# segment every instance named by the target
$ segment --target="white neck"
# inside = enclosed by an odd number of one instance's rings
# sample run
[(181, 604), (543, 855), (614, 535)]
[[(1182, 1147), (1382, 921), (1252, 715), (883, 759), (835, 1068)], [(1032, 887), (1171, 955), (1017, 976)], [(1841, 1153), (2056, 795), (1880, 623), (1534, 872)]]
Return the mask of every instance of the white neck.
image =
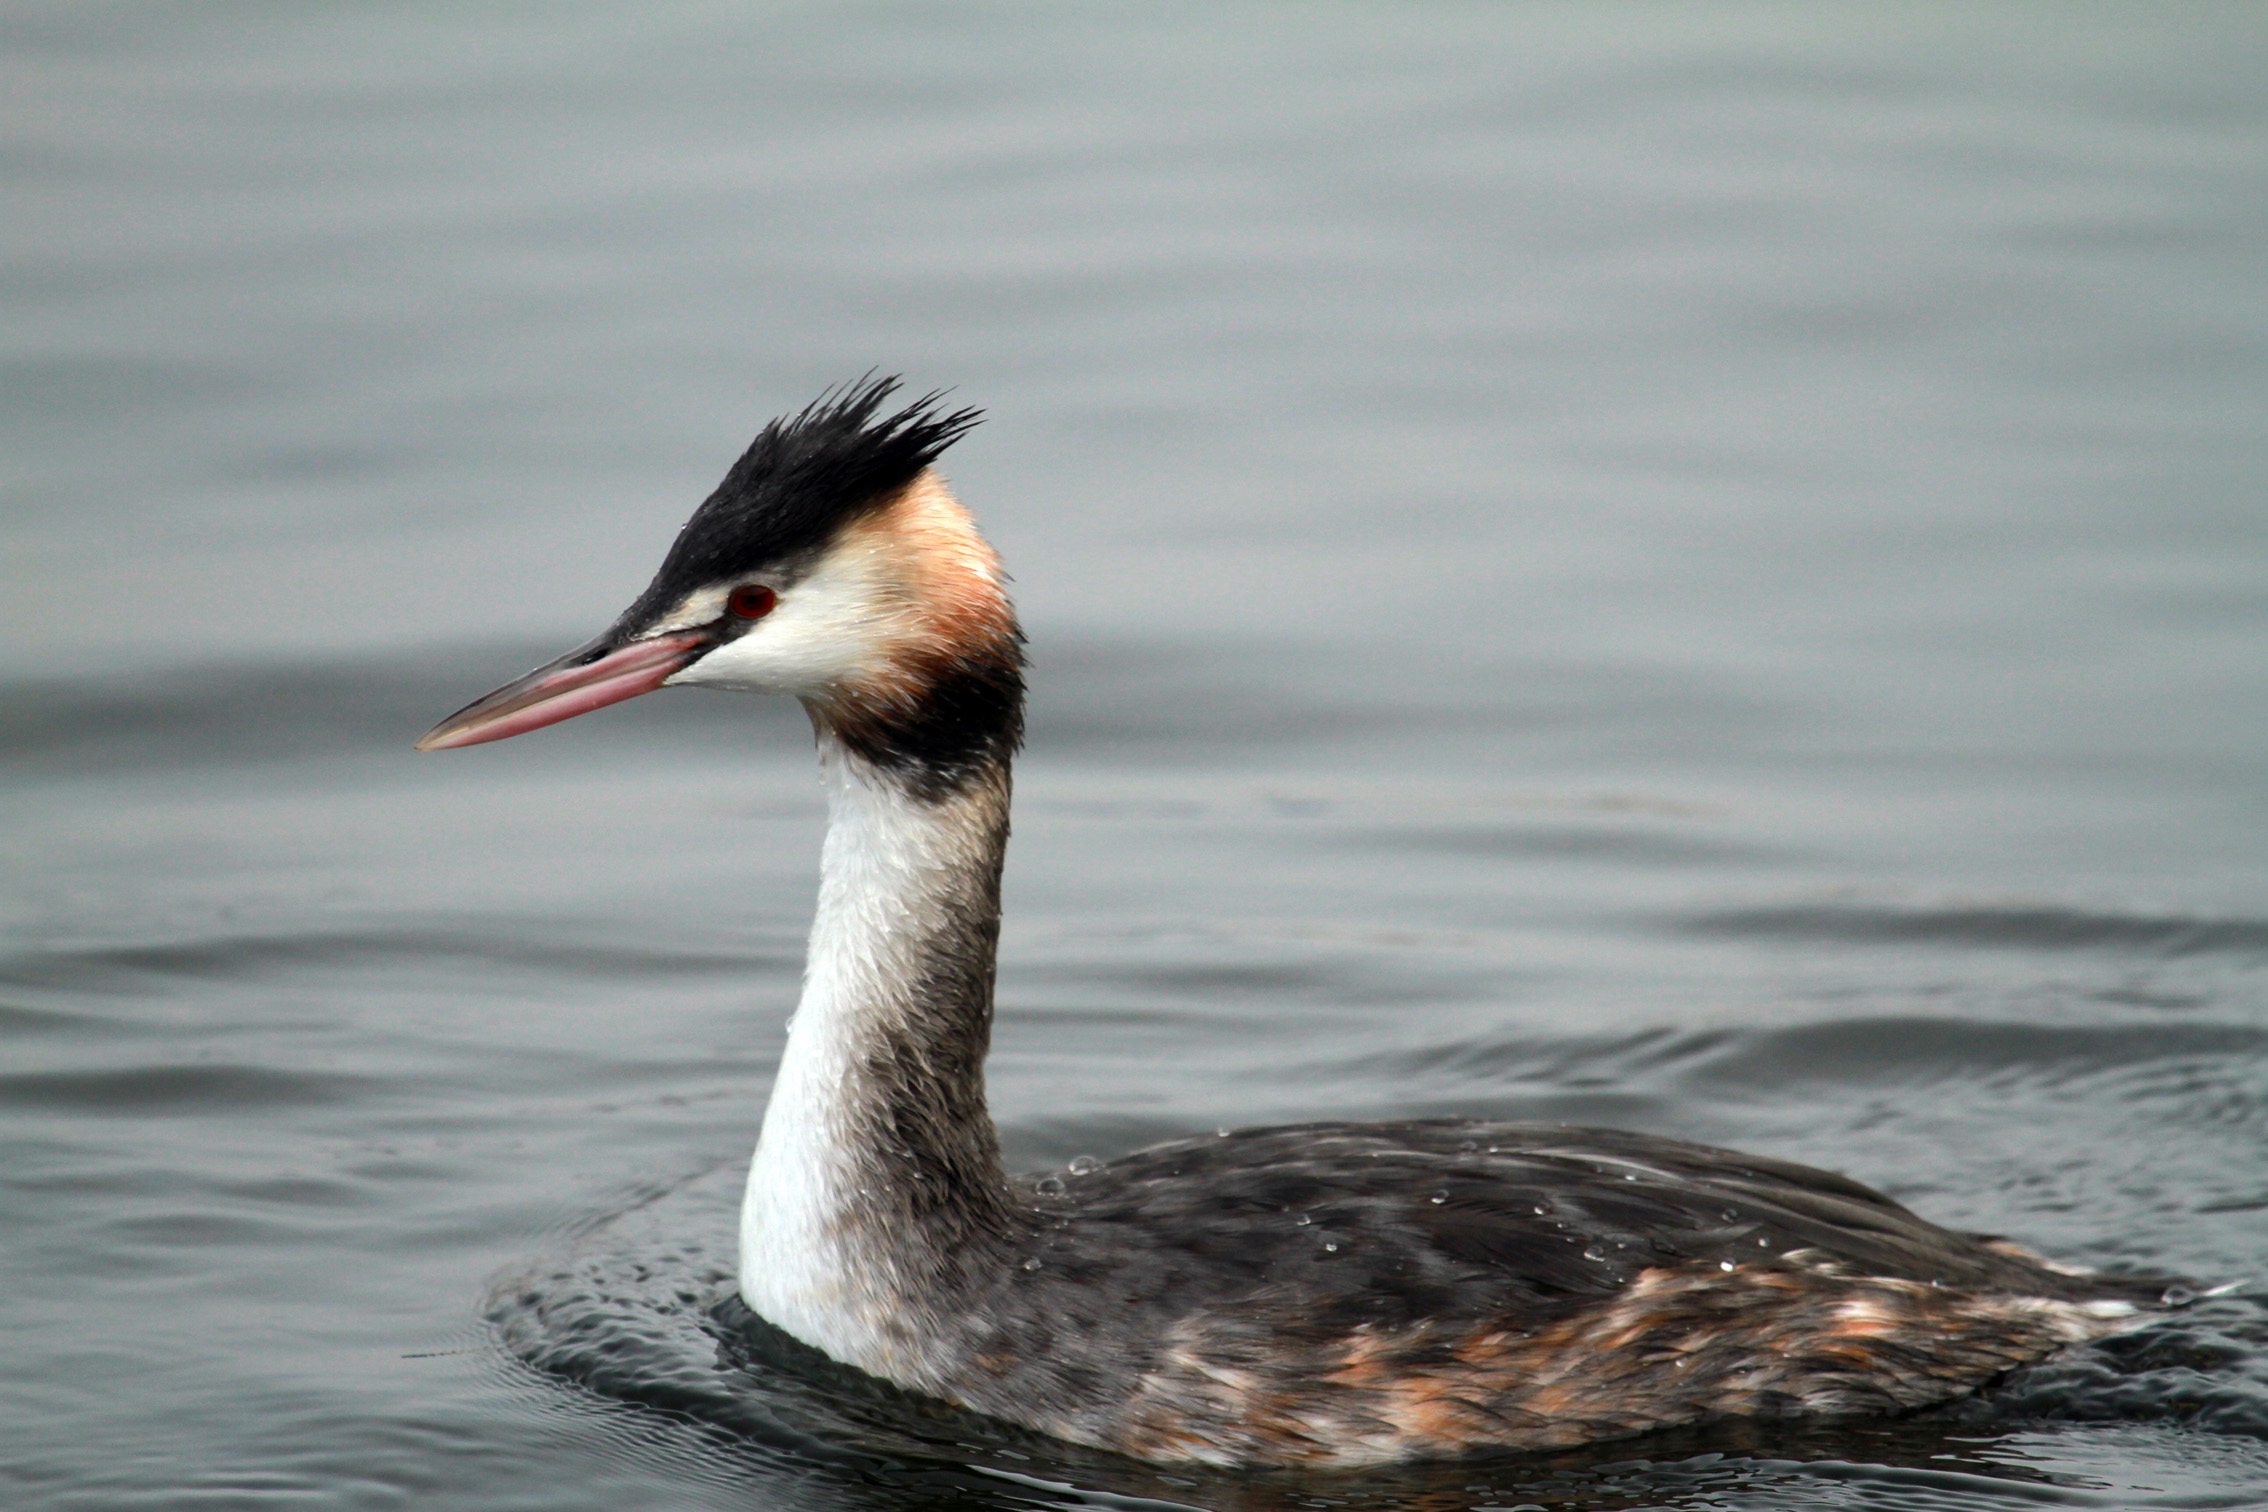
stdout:
[(987, 770), (943, 797), (926, 798), (849, 752), (822, 727), (819, 752), (830, 817), (805, 979), (750, 1171), (742, 1218), (741, 1292), (754, 1312), (836, 1358), (902, 1381), (914, 1371), (922, 1314), (973, 1243), (998, 1232), (1005, 1191), (993, 1131), (984, 1109), (981, 1067), (989, 1036), (999, 874), (1006, 834), (1007, 770)]

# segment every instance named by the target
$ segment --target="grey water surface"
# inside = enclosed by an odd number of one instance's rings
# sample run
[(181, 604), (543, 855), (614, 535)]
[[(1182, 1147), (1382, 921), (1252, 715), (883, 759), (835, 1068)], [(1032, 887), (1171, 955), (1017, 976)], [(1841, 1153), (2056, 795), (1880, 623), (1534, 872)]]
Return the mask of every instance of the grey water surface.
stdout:
[[(1213, 1507), (2268, 1507), (2268, 11), (2255, 6), (453, 3), (23, 3), (0, 13), (0, 711), (0, 1504), (11, 1509)], [(821, 823), (801, 716), (745, 698), (668, 693), (490, 748), (411, 755), (434, 718), (606, 624), (758, 423), (873, 367), (991, 412), (947, 469), (1016, 572), (1035, 662), (990, 1088), (1011, 1154), (1034, 1167), (1233, 1123), (1445, 1113), (1603, 1121), (1842, 1168), (1950, 1223), (2009, 1233), (2065, 1259), (2249, 1284), (2138, 1334), (2020, 1374), (1982, 1402), (1898, 1423), (1709, 1430), (1590, 1451), (1339, 1479), (1173, 1475), (1075, 1453), (868, 1388), (721, 1312), (736, 1186), (796, 987)]]

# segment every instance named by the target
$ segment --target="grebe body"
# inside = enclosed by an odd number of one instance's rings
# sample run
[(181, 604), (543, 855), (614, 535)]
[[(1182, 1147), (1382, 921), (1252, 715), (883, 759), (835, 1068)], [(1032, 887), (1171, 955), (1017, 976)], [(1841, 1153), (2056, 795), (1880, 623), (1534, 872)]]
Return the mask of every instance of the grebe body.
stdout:
[(2132, 1326), (2160, 1305), (2167, 1279), (2094, 1275), (2053, 1265), (2004, 1240), (1946, 1231), (1850, 1179), (1799, 1165), (1630, 1132), (1496, 1122), (1308, 1123), (1185, 1140), (1035, 1178), (1006, 1172), (983, 1096), (1013, 757), (1021, 739), (1023, 644), (996, 559), (931, 465), (978, 417), (926, 400), (885, 415), (893, 380), (865, 380), (767, 427), (680, 532), (653, 582), (605, 634), (452, 715), (419, 743), (427, 750), (503, 738), (667, 684), (794, 695), (812, 716), (830, 815), (806, 977), (751, 1167), (742, 1226), (741, 1294), (755, 1314), (838, 1360), (905, 1387), (1083, 1444), (1161, 1462), (1346, 1467), (1478, 1451), (1558, 1447), (1720, 1417), (1828, 1417), (1896, 1411), (1950, 1399), (2063, 1346)]

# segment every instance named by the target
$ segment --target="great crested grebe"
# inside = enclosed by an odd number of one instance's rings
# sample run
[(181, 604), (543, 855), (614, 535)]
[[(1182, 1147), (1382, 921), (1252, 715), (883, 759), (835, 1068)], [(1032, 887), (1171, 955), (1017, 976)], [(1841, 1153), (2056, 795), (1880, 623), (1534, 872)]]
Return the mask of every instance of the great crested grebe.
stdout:
[(931, 463), (979, 418), (929, 398), (883, 415), (896, 380), (868, 378), (767, 427), (680, 531), (649, 588), (599, 637), (458, 711), (418, 743), (433, 750), (512, 736), (667, 685), (795, 695), (812, 718), (830, 815), (805, 981), (745, 1189), (739, 1290), (753, 1312), (827, 1355), (901, 1386), (1089, 1446), (1162, 1462), (1347, 1467), (1497, 1448), (1552, 1448), (1725, 1416), (1850, 1416), (1952, 1399), (2062, 1346), (2130, 1327), (2168, 1300), (2168, 1279), (2076, 1273), (1997, 1238), (1948, 1232), (1844, 1176), (1635, 1132), (1502, 1122), (1315, 1123), (1224, 1132), (1034, 1178), (1005, 1171), (984, 1095), (1012, 761), (1022, 730), (1022, 637), (995, 557)]

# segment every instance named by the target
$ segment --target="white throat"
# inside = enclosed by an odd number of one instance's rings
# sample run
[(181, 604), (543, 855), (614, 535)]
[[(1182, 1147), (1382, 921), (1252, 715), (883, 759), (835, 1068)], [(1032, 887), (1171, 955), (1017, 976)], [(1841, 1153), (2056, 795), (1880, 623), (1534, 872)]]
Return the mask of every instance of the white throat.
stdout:
[(740, 1293), (755, 1313), (837, 1359), (901, 1381), (913, 1374), (923, 1294), (932, 1289), (948, 1223), (921, 1217), (936, 1202), (939, 1164), (907, 1132), (906, 1107), (951, 1109), (944, 1146), (978, 1153), (946, 1164), (955, 1172), (997, 1164), (979, 1071), (989, 1032), (991, 969), (1007, 799), (1005, 771), (943, 799), (920, 798), (854, 755), (822, 728), (819, 746), (829, 817), (805, 979), (751, 1166), (742, 1215)]

